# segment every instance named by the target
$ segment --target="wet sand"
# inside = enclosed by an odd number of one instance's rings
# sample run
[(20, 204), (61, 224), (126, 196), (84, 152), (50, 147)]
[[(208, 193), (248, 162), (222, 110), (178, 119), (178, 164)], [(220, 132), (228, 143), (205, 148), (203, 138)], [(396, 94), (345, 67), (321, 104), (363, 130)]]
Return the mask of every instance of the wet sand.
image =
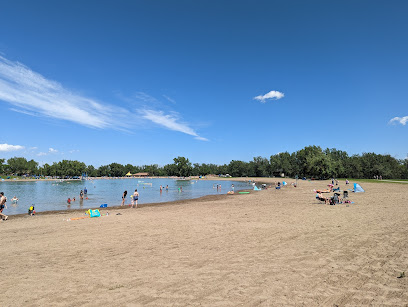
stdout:
[(397, 278), (404, 271), (408, 276), (408, 185), (389, 183), (362, 183), (365, 193), (349, 193), (354, 204), (324, 205), (315, 200), (312, 190), (325, 188), (328, 182), (300, 181), (297, 188), (288, 186), (280, 190), (270, 189), (243, 195), (208, 196), (200, 199), (164, 204), (145, 205), (137, 209), (122, 209), (108, 208), (109, 216), (68, 221), (66, 219), (84, 216), (83, 211), (57, 212), (33, 216), (10, 217), (9, 221), (0, 222), (1, 238), (0, 306), (242, 306), (286, 306), (290, 305), (327, 306), (359, 306), (363, 305), (408, 306), (408, 277)]

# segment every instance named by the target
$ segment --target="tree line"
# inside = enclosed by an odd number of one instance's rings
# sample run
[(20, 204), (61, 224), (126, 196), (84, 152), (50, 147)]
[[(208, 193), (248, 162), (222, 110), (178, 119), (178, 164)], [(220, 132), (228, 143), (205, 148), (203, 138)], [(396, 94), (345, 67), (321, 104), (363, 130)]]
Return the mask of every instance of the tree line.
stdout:
[(145, 172), (152, 176), (191, 176), (228, 174), (234, 177), (261, 177), (280, 176), (293, 177), (297, 176), (320, 179), (331, 178), (372, 178), (377, 175), (383, 178), (408, 179), (408, 159), (397, 159), (391, 156), (372, 153), (366, 153), (350, 156), (347, 152), (335, 149), (323, 149), (318, 146), (308, 146), (302, 149), (292, 153), (285, 152), (270, 156), (271, 158), (255, 157), (249, 162), (234, 160), (225, 165), (191, 163), (188, 158), (178, 157), (173, 159), (173, 163), (162, 166), (156, 164), (139, 166), (128, 164), (113, 163), (96, 167), (79, 161), (65, 160), (39, 166), (39, 163), (33, 160), (28, 161), (22, 157), (14, 157), (7, 160), (0, 158), (0, 174), (16, 175), (69, 177), (80, 176), (85, 173), (92, 177), (118, 177), (125, 176), (128, 172), (132, 173)]

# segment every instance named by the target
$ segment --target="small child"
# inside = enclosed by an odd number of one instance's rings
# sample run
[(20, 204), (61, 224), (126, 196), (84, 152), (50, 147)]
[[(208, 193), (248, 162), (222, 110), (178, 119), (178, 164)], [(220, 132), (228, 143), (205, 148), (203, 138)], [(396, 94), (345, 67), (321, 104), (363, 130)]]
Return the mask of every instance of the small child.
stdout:
[(28, 215), (32, 216), (35, 215), (35, 208), (33, 203), (32, 206), (29, 207), (28, 211)]

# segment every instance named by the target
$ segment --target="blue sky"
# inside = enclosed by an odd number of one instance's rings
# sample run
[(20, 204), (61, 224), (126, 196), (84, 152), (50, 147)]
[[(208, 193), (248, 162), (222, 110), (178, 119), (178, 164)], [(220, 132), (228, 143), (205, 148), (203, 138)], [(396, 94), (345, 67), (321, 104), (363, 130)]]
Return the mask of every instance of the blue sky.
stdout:
[(408, 69), (408, 1), (120, 1), (16, 1), (3, 2), (0, 14), (0, 112), (1, 116), (0, 157), (23, 156), (41, 163), (72, 159), (97, 166), (114, 162), (138, 165), (172, 163), (173, 157), (184, 156), (194, 163), (228, 163), (232, 160), (248, 161), (257, 156), (268, 157), (282, 151), (292, 152), (309, 145), (341, 149), (353, 155), (371, 151), (404, 159), (407, 155), (408, 114), (407, 99)]

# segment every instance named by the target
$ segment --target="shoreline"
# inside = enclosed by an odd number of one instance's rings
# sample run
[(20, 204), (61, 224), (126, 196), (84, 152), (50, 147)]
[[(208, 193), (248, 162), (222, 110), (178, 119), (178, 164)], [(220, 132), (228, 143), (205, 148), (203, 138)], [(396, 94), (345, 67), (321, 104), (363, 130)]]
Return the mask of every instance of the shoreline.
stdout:
[[(106, 207), (108, 208), (92, 207), (71, 209), (36, 211), (35, 216), (39, 216), (57, 214), (66, 214), (80, 212), (85, 212), (89, 209), (93, 210), (98, 209), (102, 212), (105, 212), (111, 210), (125, 209), (129, 208), (129, 204), (123, 206), (119, 206), (121, 205)], [(238, 195), (237, 191), (236, 193), (231, 195), (226, 193), (224, 194), (217, 194), (215, 195), (211, 194), (193, 198), (163, 202), (154, 202), (148, 203), (138, 204), (138, 208), (149, 206), (180, 204), (194, 200), (201, 201), (214, 200), (219, 198), (217, 197), (223, 197), (227, 196)], [(204, 179), (193, 178), (190, 180), (225, 181), (230, 181), (245, 182), (249, 180), (263, 179), (264, 178), (237, 178), (241, 180), (231, 180), (231, 178), (223, 178), (213, 177), (217, 179), (210, 178)], [(8, 181), (14, 182), (41, 181), (53, 181), (56, 179), (38, 179), (16, 180), (9, 179)], [(19, 213), (17, 214), (8, 214), (9, 220), (11, 216), (12, 219), (19, 218), (23, 218), (30, 215), (26, 213)], [(111, 180), (118, 179), (138, 179), (126, 177), (122, 178), (117, 177), (113, 178), (104, 178), (102, 177), (98, 179), (107, 179)], [(172, 179), (177, 180), (176, 178), (162, 177), (147, 177), (150, 179)], [(243, 189), (242, 191), (252, 191), (252, 189)], [(263, 181), (257, 180), (257, 182), (262, 183), (266, 183)], [(77, 180), (65, 180), (68, 181), (79, 181)], [(1, 189), (1, 183), (0, 185), (0, 191)]]
[[(211, 194), (195, 198), (191, 198), (164, 202), (157, 202), (138, 204), (138, 209), (145, 207), (153, 207), (184, 204), (193, 201), (201, 202), (218, 200), (228, 197), (239, 195), (238, 190), (233, 194), (219, 194), (215, 195)], [(75, 214), (79, 212), (83, 213), (90, 209), (94, 210), (99, 209), (101, 213), (104, 212), (109, 212), (109, 210), (121, 210), (128, 209), (130, 205), (129, 204), (122, 206), (118, 205), (104, 208), (98, 207), (92, 207), (71, 209), (38, 211), (34, 216), (57, 215), (69, 214), (71, 213)], [(289, 180), (295, 182), (296, 179), (290, 178), (281, 178), (259, 177), (243, 177), (235, 178), (213, 177), (217, 179), (207, 178), (198, 180), (227, 181), (234, 181), (245, 182), (249, 181), (256, 182), (259, 184), (272, 184), (278, 181), (288, 181), (288, 185), (292, 184)], [(12, 217), (12, 220), (30, 216), (25, 213), (21, 213), (17, 214), (10, 214), (6, 216)], [(330, 180), (314, 180), (311, 182), (318, 184), (320, 183), (325, 186)], [(178, 179), (165, 177), (147, 177), (150, 179)], [(128, 177), (120, 178), (105, 178), (101, 177), (100, 179), (133, 179)], [(239, 191), (246, 192), (255, 191), (252, 189), (244, 189)], [(398, 184), (401, 182), (389, 181), (387, 183)], [(44, 181), (46, 180), (27, 180), (25, 181)], [(372, 182), (372, 184), (379, 184), (382, 182)], [(303, 180), (297, 180), (300, 182), (308, 182)], [(340, 183), (346, 180), (339, 180)], [(196, 180), (195, 178), (190, 180)]]
[[(127, 204), (123, 206), (120, 205), (102, 208), (98, 207), (77, 209), (61, 210), (56, 210), (42, 211), (36, 212), (35, 216), (30, 216), (27, 214), (22, 214), (8, 215), (9, 219), (7, 220), (13, 220), (28, 217), (32, 217), (54, 215), (63, 215), (73, 213), (83, 213), (90, 209), (94, 210), (98, 208), (101, 213), (105, 212), (109, 212), (111, 210), (120, 210), (133, 209)], [(226, 193), (226, 194), (211, 195), (207, 195), (196, 198), (191, 198), (187, 199), (164, 202), (146, 203), (138, 204), (138, 208), (132, 208), (136, 210), (145, 207), (157, 207), (161, 206), (182, 205), (189, 202), (193, 201), (198, 202), (202, 202), (215, 201), (230, 197), (239, 194), (237, 193), (231, 195)], [(244, 191), (253, 191), (251, 190), (241, 190)], [(9, 218), (12, 217), (12, 219)]]

